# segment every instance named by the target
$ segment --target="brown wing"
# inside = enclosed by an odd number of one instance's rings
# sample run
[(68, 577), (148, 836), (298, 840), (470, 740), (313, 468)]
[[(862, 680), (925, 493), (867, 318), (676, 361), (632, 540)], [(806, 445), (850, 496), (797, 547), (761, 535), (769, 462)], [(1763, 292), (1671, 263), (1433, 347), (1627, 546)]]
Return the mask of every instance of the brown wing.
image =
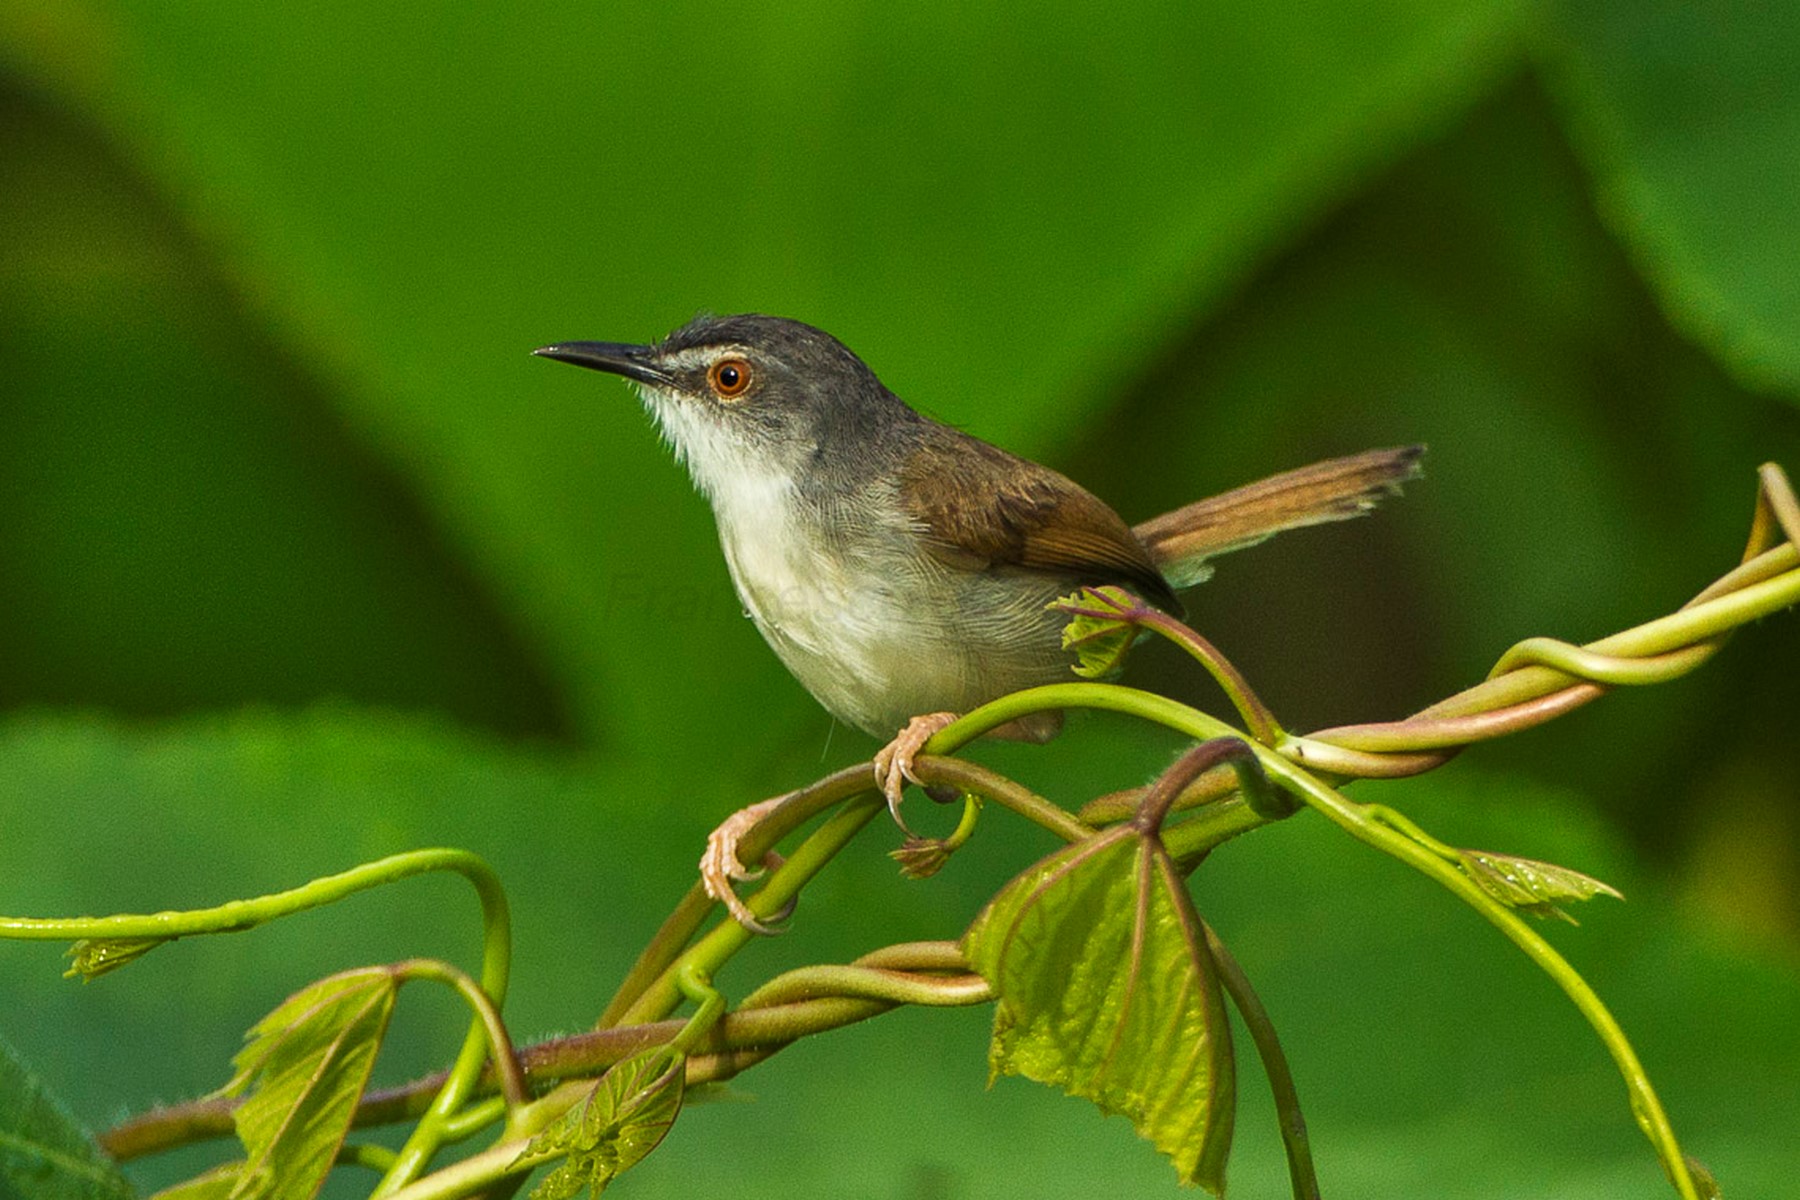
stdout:
[(1161, 609), (1180, 614), (1180, 604), (1143, 545), (1113, 509), (1061, 474), (944, 426), (911, 455), (902, 473), (902, 489), (913, 519), (925, 530), (927, 550), (942, 561), (969, 570), (1008, 566), (1066, 578), (1070, 585), (1114, 583), (1126, 587)]

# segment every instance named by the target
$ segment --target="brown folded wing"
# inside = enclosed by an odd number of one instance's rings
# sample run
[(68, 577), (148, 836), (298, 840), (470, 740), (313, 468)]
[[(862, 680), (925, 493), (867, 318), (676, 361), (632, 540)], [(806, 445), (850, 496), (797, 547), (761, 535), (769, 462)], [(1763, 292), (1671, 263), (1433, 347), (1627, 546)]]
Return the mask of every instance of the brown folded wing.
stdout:
[(941, 429), (941, 435), (919, 446), (902, 473), (902, 492), (914, 521), (925, 531), (927, 549), (941, 561), (967, 571), (1011, 567), (1058, 577), (1073, 585), (1120, 584), (1160, 608), (1179, 614), (1181, 606), (1151, 557), (1130, 528), (1110, 507), (1059, 473), (953, 430)]

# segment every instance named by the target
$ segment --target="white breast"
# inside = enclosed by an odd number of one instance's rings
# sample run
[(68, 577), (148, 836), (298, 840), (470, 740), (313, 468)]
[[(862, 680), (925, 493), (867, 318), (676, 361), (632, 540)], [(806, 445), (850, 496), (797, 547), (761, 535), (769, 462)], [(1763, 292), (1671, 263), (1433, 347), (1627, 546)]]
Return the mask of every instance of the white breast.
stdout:
[(805, 637), (817, 613), (838, 609), (850, 600), (841, 568), (806, 549), (810, 539), (799, 537), (792, 484), (787, 478), (775, 475), (735, 473), (727, 493), (713, 496), (722, 544), (737, 590), (748, 612), (761, 628), (792, 628), (790, 636)]
[[(888, 538), (851, 538), (842, 527), (821, 537), (818, 526), (833, 524), (830, 516), (804, 511), (788, 477), (742, 468), (710, 480), (722, 545), (739, 598), (765, 638), (794, 676), (836, 717), (863, 730), (887, 737), (932, 697), (960, 695), (967, 687), (961, 656), (928, 653), (924, 643), (935, 631), (918, 628), (918, 614), (900, 601), (903, 595), (916, 593), (917, 581), (904, 578), (909, 567)], [(947, 670), (956, 678), (936, 678)]]

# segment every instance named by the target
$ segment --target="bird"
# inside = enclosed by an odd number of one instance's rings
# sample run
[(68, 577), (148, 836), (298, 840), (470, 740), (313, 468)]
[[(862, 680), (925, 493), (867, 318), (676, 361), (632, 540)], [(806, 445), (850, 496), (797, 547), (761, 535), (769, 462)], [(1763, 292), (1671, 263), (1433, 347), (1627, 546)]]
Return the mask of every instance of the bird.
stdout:
[[(1358, 516), (1418, 474), (1422, 445), (1372, 450), (1283, 473), (1133, 525), (1067, 476), (919, 413), (886, 387), (863, 359), (826, 331), (783, 316), (702, 314), (653, 344), (569, 340), (537, 348), (538, 356), (626, 378), (712, 508), (731, 579), (745, 612), (793, 676), (839, 721), (889, 741), (872, 766), (895, 817), (919, 747), (957, 715), (1017, 689), (1069, 679), (1071, 660), (1059, 637), (1067, 618), (1047, 606), (1078, 588), (1117, 585), (1176, 617), (1183, 614), (1178, 592), (1204, 580), (1213, 558), (1288, 529)], [(701, 869), (709, 892), (748, 919), (729, 882), (753, 876), (736, 858), (736, 841), (784, 797), (743, 809), (715, 831)], [(1042, 742), (1059, 732), (1063, 714), (1047, 711), (1017, 720), (989, 735)]]

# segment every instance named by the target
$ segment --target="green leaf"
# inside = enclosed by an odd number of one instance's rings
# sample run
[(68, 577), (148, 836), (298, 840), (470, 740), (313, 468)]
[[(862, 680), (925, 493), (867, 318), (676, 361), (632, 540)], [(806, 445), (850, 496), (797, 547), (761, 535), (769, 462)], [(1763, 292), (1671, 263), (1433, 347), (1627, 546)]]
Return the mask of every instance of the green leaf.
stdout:
[(992, 1077), (1016, 1073), (1092, 1100), (1104, 1113), (1121, 1112), (1173, 1162), (1179, 1179), (1221, 1195), (1234, 1122), (1234, 1065), (1219, 981), (1189, 894), (1155, 833), (1129, 822), (1064, 849), (1015, 878), (984, 910), (963, 939), (964, 953), (998, 995), (989, 1063)]
[(243, 1162), (230, 1162), (214, 1168), (196, 1177), (171, 1186), (155, 1193), (147, 1200), (231, 1200), (246, 1179), (247, 1164)]
[(64, 1107), (22, 1064), (4, 1042), (0, 1042), (0, 1200), (129, 1200), (134, 1191)]
[[(407, 709), (438, 707), (506, 733), (570, 734), (538, 661), (396, 473), (330, 415), (329, 381), (275, 344), (264, 322), (220, 276), (212, 249), (162, 203), (116, 140), (0, 71), (0, 160), (9, 164), (0, 209), (8, 250), (0, 277), (0, 375), (8, 384), (0, 419), (0, 478), (32, 502), (0, 509), (0, 578), (7, 580), (0, 629), (0, 706), (59, 704), (155, 716), (338, 696)], [(100, 326), (114, 331), (101, 352), (74, 352)], [(0, 26), (33, 3), (8, 2)]]
[(532, 1140), (518, 1161), (546, 1161), (560, 1156), (567, 1160), (547, 1175), (531, 1192), (532, 1200), (567, 1200), (587, 1188), (597, 1196), (611, 1181), (655, 1150), (674, 1122), (683, 1102), (686, 1056), (658, 1046), (621, 1061), (603, 1075), (585, 1099)]
[(91, 939), (83, 938), (73, 943), (67, 954), (71, 961), (63, 976), (91, 980), (127, 965), (171, 939), (157, 938)]
[(1072, 668), (1076, 674), (1088, 678), (1105, 678), (1118, 672), (1139, 634), (1133, 618), (1143, 607), (1130, 593), (1114, 585), (1086, 588), (1051, 603), (1048, 608), (1067, 614), (1072, 618), (1062, 631), (1062, 648), (1076, 651), (1077, 661)]
[(1486, 893), (1505, 904), (1540, 916), (1556, 916), (1574, 923), (1572, 918), (1557, 906), (1558, 901), (1584, 901), (1602, 894), (1623, 900), (1621, 892), (1604, 882), (1572, 869), (1551, 863), (1475, 850), (1459, 851), (1462, 870)]
[(393, 973), (383, 966), (351, 970), (313, 983), (285, 1001), (249, 1031), (245, 1048), (233, 1059), (238, 1073), (220, 1090), (224, 1094), (250, 1093), (233, 1114), (248, 1159), (242, 1178), (229, 1195), (271, 1200), (305, 1200), (318, 1192), (347, 1133), (357, 1100), (365, 1087), (392, 1012), (397, 986)]
[(1743, 0), (1703, 4), (1647, 4), (1632, 0), (1581, 0), (1551, 6), (1542, 47), (1577, 135), (1575, 139), (1598, 183), (1601, 212), (1626, 240), (1673, 322), (1751, 386), (1779, 390), (1800, 399), (1800, 274), (1793, 269), (1800, 248), (1800, 72), (1800, 6)]

